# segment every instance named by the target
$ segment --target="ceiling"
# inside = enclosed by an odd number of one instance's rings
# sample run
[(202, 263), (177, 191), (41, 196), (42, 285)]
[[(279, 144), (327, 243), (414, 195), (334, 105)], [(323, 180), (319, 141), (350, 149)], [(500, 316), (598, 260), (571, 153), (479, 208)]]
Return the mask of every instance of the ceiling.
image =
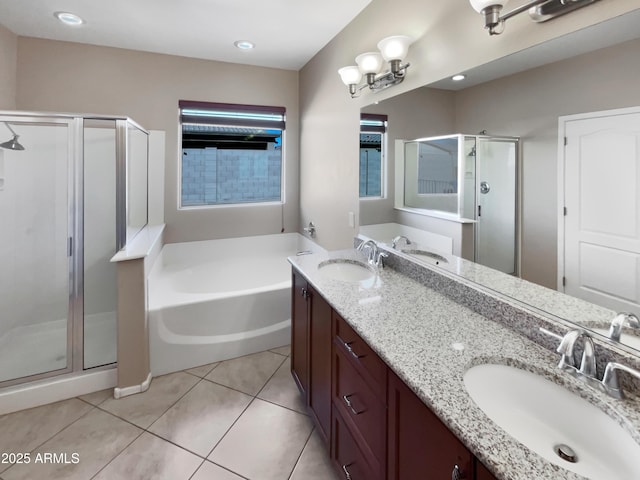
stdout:
[[(369, 4), (371, 0), (158, 0), (0, 0), (0, 23), (17, 35), (122, 48), (228, 62), (292, 70), (299, 70), (340, 31)], [(65, 26), (53, 16), (56, 11), (70, 12), (82, 17), (85, 23), (76, 27)], [(235, 40), (247, 40), (255, 43), (255, 48), (247, 51), (240, 50), (233, 45)]]

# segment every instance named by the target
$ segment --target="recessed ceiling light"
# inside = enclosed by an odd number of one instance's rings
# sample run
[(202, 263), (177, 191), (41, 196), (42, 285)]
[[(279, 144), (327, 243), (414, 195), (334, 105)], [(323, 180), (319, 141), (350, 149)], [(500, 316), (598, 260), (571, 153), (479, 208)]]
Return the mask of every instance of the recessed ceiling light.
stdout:
[(254, 48), (255, 44), (249, 41), (243, 40), (239, 40), (234, 42), (234, 45), (238, 48), (242, 50), (249, 50)]
[(66, 12), (54, 12), (54, 16), (64, 24), (72, 26), (76, 26), (80, 25), (84, 23), (83, 19), (76, 15), (72, 13)]
[(454, 75), (452, 78), (453, 81), (461, 81), (465, 79), (466, 77), (466, 75), (462, 74), (456, 74), (458, 75)]

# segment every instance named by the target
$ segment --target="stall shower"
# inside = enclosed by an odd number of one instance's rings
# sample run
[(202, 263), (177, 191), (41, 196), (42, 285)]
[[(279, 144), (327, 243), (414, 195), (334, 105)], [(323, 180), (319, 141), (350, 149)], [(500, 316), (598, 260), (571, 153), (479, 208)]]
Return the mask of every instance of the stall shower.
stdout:
[(519, 138), (487, 135), (454, 134), (445, 136), (425, 138), (404, 142), (404, 190), (403, 206), (409, 207), (414, 211), (423, 211), (438, 215), (445, 214), (446, 218), (458, 222), (473, 224), (473, 260), (477, 263), (514, 275), (518, 274), (519, 219), (518, 215), (519, 151)]
[(10, 134), (12, 138), (0, 146), (0, 388), (61, 374), (78, 374), (90, 369), (111, 366), (117, 361), (116, 344), (117, 281), (115, 265), (109, 260), (146, 221), (146, 200), (143, 212), (131, 211), (126, 187), (134, 175), (143, 176), (141, 195), (146, 198), (146, 174), (148, 150), (147, 132), (129, 118), (5, 111), (0, 113), (0, 141)]

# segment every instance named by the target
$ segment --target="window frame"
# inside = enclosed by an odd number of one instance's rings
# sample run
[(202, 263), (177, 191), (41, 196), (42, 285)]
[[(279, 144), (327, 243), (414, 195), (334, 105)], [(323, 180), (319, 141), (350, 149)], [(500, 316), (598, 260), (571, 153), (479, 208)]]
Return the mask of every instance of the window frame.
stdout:
[[(388, 191), (387, 184), (387, 142), (388, 116), (383, 114), (360, 113), (360, 126), (359, 135), (364, 134), (381, 134), (380, 183), (380, 195), (373, 196), (360, 196), (360, 187), (359, 190), (359, 200), (375, 200), (386, 199)], [(360, 157), (359, 159), (358, 177), (360, 181)]]
[[(285, 206), (286, 200), (286, 108), (279, 106), (256, 105), (210, 102), (186, 100), (179, 100), (178, 117), (178, 145), (177, 206), (177, 210), (194, 210), (228, 208), (267, 206)], [(222, 203), (190, 205), (183, 205), (182, 190), (183, 166), (183, 123), (193, 123), (201, 125), (213, 125), (227, 127), (238, 127), (276, 129), (281, 130), (280, 165), (280, 200)], [(197, 115), (186, 113), (199, 110), (223, 113), (229, 112), (229, 116), (217, 115)], [(269, 120), (269, 117), (281, 116), (279, 120), (273, 119)], [(216, 119), (216, 118), (225, 118), (224, 122)], [(256, 118), (247, 118), (252, 116)]]

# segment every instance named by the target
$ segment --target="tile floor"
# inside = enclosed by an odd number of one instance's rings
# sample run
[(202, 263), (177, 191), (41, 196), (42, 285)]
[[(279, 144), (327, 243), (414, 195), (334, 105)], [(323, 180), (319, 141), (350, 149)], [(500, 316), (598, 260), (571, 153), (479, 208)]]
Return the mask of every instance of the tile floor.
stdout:
[[(0, 480), (90, 480), (241, 480), (337, 480), (319, 436), (315, 432), (290, 373), (289, 346), (154, 378), (148, 392), (118, 400), (112, 399), (112, 389), (52, 404), (0, 416)], [(28, 453), (31, 462), (10, 465), (6, 453)]]

